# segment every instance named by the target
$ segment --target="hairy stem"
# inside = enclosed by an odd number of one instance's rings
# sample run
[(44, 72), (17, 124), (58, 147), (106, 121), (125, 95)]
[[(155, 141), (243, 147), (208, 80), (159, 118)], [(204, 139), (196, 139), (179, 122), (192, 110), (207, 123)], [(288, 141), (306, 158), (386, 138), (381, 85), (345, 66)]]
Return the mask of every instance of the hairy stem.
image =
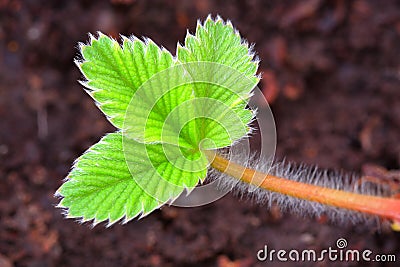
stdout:
[(294, 197), (300, 199), (317, 202), (322, 204), (378, 216), (382, 218), (393, 220), (395, 222), (400, 222), (400, 199), (367, 195), (329, 188), (290, 180), (283, 177), (278, 177), (247, 168), (231, 161), (219, 155), (212, 151), (205, 151), (206, 155), (211, 163), (212, 167), (217, 170), (249, 184), (255, 185), (267, 190)]

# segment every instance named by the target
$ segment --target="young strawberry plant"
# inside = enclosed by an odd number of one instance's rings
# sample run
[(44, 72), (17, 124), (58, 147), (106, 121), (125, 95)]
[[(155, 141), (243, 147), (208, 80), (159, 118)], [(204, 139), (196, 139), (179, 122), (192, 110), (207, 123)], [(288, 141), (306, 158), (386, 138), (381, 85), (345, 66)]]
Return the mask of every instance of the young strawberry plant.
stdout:
[(255, 118), (256, 112), (248, 106), (249, 100), (259, 80), (257, 73), (258, 65), (250, 46), (243, 40), (229, 21), (225, 22), (220, 18), (213, 19), (209, 16), (204, 23), (199, 23), (194, 35), (188, 33), (183, 46), (178, 44), (175, 56), (149, 39), (141, 40), (134, 37), (122, 37), (122, 44), (100, 33), (95, 37), (91, 35), (89, 44), (80, 44), (81, 58), (75, 61), (85, 78), (82, 83), (101, 110), (118, 130), (105, 136), (76, 160), (72, 170), (56, 194), (62, 198), (58, 206), (65, 210), (67, 217), (80, 218), (82, 222), (92, 220), (94, 224), (107, 220), (110, 225), (122, 219), (126, 222), (136, 217), (143, 217), (164, 204), (172, 202), (186, 190), (190, 193), (199, 183), (203, 183), (211, 170), (221, 187), (236, 188), (244, 193), (253, 194), (262, 202), (277, 202), (282, 206), (301, 213), (305, 210), (318, 216), (325, 215), (338, 218), (349, 216), (353, 218), (364, 218), (363, 214), (372, 215), (395, 222), (400, 221), (400, 203), (390, 188), (372, 183), (306, 168), (294, 169), (286, 164), (267, 164), (261, 160), (250, 160), (240, 155), (224, 155), (224, 148), (233, 147), (249, 137), (252, 131), (250, 124)]

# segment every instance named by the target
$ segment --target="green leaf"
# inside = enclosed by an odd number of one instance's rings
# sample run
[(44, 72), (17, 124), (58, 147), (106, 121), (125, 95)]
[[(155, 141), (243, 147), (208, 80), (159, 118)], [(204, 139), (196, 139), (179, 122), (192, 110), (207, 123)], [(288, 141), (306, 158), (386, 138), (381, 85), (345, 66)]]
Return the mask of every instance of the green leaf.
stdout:
[(67, 217), (80, 218), (85, 221), (94, 219), (94, 224), (108, 220), (110, 225), (124, 217), (126, 222), (139, 215), (144, 216), (166, 202), (179, 196), (185, 188), (192, 189), (198, 183), (199, 179), (204, 179), (206, 175), (207, 161), (201, 160), (203, 156), (199, 153), (189, 153), (176, 147), (166, 147), (169, 151), (168, 155), (164, 154), (162, 145), (146, 145), (130, 140), (129, 144), (130, 150), (124, 153), (122, 144), (123, 140), (121, 132), (115, 132), (107, 135), (94, 145), (77, 160), (65, 183), (59, 189), (57, 193), (63, 198), (58, 206), (67, 209)]
[[(203, 69), (212, 70), (214, 63), (207, 67), (199, 67), (198, 63), (189, 63), (172, 67), (155, 75), (140, 87), (133, 97), (127, 111), (123, 128), (129, 138), (146, 143), (166, 143), (188, 148), (199, 149), (201, 141), (208, 138), (210, 142), (202, 144), (202, 149), (225, 147), (246, 135), (249, 129), (246, 124), (251, 120), (253, 114), (243, 106), (246, 102), (237, 94), (229, 90), (225, 84), (216, 84), (212, 81), (203, 81), (208, 77), (198, 75), (195, 82), (192, 76), (182, 75), (189, 69)], [(214, 91), (213, 97), (195, 97), (195, 87), (203, 84)], [(226, 69), (225, 74), (233, 70), (221, 65), (219, 69)]]
[[(258, 63), (248, 43), (242, 40), (238, 32), (233, 27), (230, 21), (224, 22), (219, 16), (214, 20), (210, 15), (202, 25), (199, 21), (194, 35), (188, 33), (186, 37), (184, 46), (178, 46), (177, 53), (177, 58), (179, 62), (185, 64), (187, 71), (194, 81), (205, 81), (194, 84), (194, 93), (197, 98), (215, 99), (214, 103), (224, 103), (225, 108), (230, 109), (229, 113), (234, 112), (236, 116), (221, 117), (221, 120), (216, 120), (230, 132), (241, 133), (239, 137), (235, 134), (230, 134), (230, 140), (226, 138), (225, 142), (221, 142), (215, 147), (222, 147), (230, 145), (235, 141), (250, 132), (250, 127), (246, 127), (251, 121), (254, 116), (253, 112), (246, 108), (250, 96), (253, 89), (259, 81), (259, 77), (256, 74)], [(197, 123), (202, 126), (200, 129), (207, 128), (208, 135), (204, 138), (209, 138), (213, 135), (223, 136), (222, 129), (215, 128), (214, 125), (209, 125), (210, 121), (200, 121)], [(234, 125), (240, 125), (242, 129), (237, 129), (230, 128)], [(208, 105), (207, 109), (215, 109), (215, 105)], [(215, 129), (211, 135), (209, 129)], [(245, 126), (245, 132), (241, 126)]]
[(83, 59), (76, 62), (85, 76), (87, 81), (81, 83), (89, 89), (89, 94), (97, 101), (100, 108), (113, 124), (118, 128), (122, 128), (124, 116), (128, 105), (132, 97), (138, 88), (152, 76), (158, 72), (168, 68), (174, 65), (174, 60), (171, 54), (167, 50), (159, 48), (155, 43), (148, 39), (145, 43), (134, 37), (129, 38), (123, 37), (122, 47), (114, 40), (100, 33), (98, 38), (91, 36), (91, 40), (89, 45), (81, 45), (81, 52)]
[(130, 39), (123, 37), (122, 46), (112, 39), (100, 33), (97, 39), (91, 36), (90, 44), (81, 46), (82, 60), (76, 62), (87, 80), (82, 82), (105, 115), (120, 131), (107, 135), (94, 145), (78, 159), (66, 180), (57, 192), (62, 197), (59, 206), (65, 208), (69, 217), (79, 218), (83, 221), (94, 220), (94, 224), (107, 220), (111, 224), (123, 218), (127, 221), (140, 215), (144, 216), (160, 206), (178, 197), (185, 189), (190, 192), (199, 182), (204, 180), (207, 174), (208, 160), (202, 152), (206, 149), (214, 149), (229, 146), (250, 132), (249, 124), (255, 114), (246, 107), (252, 90), (259, 80), (255, 73), (259, 63), (253, 59), (253, 55), (247, 43), (243, 42), (230, 23), (209, 17), (203, 24), (198, 25), (195, 35), (187, 35), (184, 47), (178, 45), (177, 57), (173, 58), (168, 51), (161, 49), (149, 40), (142, 42), (134, 37)]
[(177, 65), (158, 73), (142, 85), (135, 94), (127, 111), (124, 128), (130, 137), (142, 142), (150, 143), (159, 142), (168, 143), (190, 148), (198, 148), (201, 142), (207, 138), (208, 142), (202, 144), (202, 149), (222, 148), (231, 145), (239, 139), (247, 135), (252, 130), (248, 126), (254, 115), (252, 111), (246, 108), (252, 90), (258, 82), (259, 78), (255, 74), (259, 63), (253, 60), (253, 56), (247, 43), (243, 42), (238, 33), (229, 22), (225, 23), (219, 18), (214, 21), (209, 17), (203, 25), (199, 24), (195, 35), (188, 34), (185, 41), (185, 47), (178, 46), (177, 57), (181, 64)]
[[(238, 31), (234, 29), (230, 21), (225, 22), (218, 16), (214, 21), (210, 15), (203, 24), (198, 22), (195, 35), (188, 33), (186, 37), (184, 46), (178, 46), (177, 53), (177, 57), (179, 61), (184, 63), (193, 62), (212, 62), (227, 66), (243, 74), (249, 80), (253, 83), (253, 87), (258, 83), (259, 79), (256, 75), (258, 67), (258, 60), (254, 58), (254, 54), (248, 44), (248, 43), (242, 40)], [(243, 88), (246, 90), (250, 90), (253, 88)], [(219, 79), (223, 75), (217, 75)]]

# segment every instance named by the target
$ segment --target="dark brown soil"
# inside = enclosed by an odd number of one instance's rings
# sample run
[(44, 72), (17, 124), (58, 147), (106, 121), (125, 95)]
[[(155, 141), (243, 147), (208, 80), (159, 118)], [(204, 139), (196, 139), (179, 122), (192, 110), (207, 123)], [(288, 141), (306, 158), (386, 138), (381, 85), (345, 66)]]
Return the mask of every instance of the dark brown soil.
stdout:
[(1, 0), (0, 6), (0, 266), (213, 266), (399, 266), (399, 263), (344, 263), (327, 261), (315, 263), (266, 263), (257, 261), (256, 252), (265, 245), (274, 249), (322, 249), (334, 247), (338, 238), (346, 238), (351, 249), (369, 249), (376, 253), (395, 254), (400, 262), (400, 234), (384, 229), (380, 231), (359, 226), (345, 227), (310, 218), (300, 218), (241, 201), (230, 195), (212, 204), (197, 208), (166, 207), (139, 221), (106, 229), (101, 224), (94, 229), (63, 218), (53, 195), (70, 169), (74, 159), (106, 133), (114, 130), (77, 82), (81, 75), (73, 63), (78, 42), (88, 40), (87, 33), (99, 30), (116, 37), (120, 34), (149, 37), (174, 52), (177, 41), (183, 42), (187, 27), (193, 32), (197, 18), (203, 19), (210, 13), (230, 19), (245, 37), (254, 44), (260, 58), (264, 81), (260, 86), (270, 101), (277, 125), (278, 142), (277, 156), (326, 168), (360, 172), (371, 164), (390, 169), (400, 169), (400, 3), (394, 0), (380, 1), (311, 0), (299, 1), (214, 1), (132, 0), (88, 1)]

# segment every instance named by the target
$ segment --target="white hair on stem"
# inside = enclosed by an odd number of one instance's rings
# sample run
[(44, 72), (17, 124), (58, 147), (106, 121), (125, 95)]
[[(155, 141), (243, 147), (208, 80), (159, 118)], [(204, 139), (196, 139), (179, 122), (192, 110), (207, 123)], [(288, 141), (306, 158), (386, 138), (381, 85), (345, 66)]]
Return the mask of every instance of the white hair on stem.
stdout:
[[(217, 181), (217, 188), (225, 190), (231, 190), (233, 194), (244, 200), (249, 200), (269, 208), (275, 204), (284, 212), (289, 212), (304, 217), (308, 216), (317, 217), (325, 216), (332, 222), (344, 225), (362, 224), (371, 225), (375, 225), (380, 229), (380, 222), (378, 217), (371, 215), (310, 201), (297, 198), (268, 190), (239, 180), (211, 167), (207, 177), (208, 181)], [(241, 153), (223, 152), (221, 149), (218, 153), (232, 162), (239, 163), (245, 167), (253, 169), (257, 171), (286, 179), (319, 186), (366, 195), (379, 196), (390, 196), (391, 192), (386, 188), (377, 184), (360, 182), (361, 177), (340, 171), (322, 170), (315, 166), (311, 167), (303, 164), (297, 165), (284, 160), (280, 162), (273, 162), (269, 159), (259, 159), (256, 154), (244, 155)]]

